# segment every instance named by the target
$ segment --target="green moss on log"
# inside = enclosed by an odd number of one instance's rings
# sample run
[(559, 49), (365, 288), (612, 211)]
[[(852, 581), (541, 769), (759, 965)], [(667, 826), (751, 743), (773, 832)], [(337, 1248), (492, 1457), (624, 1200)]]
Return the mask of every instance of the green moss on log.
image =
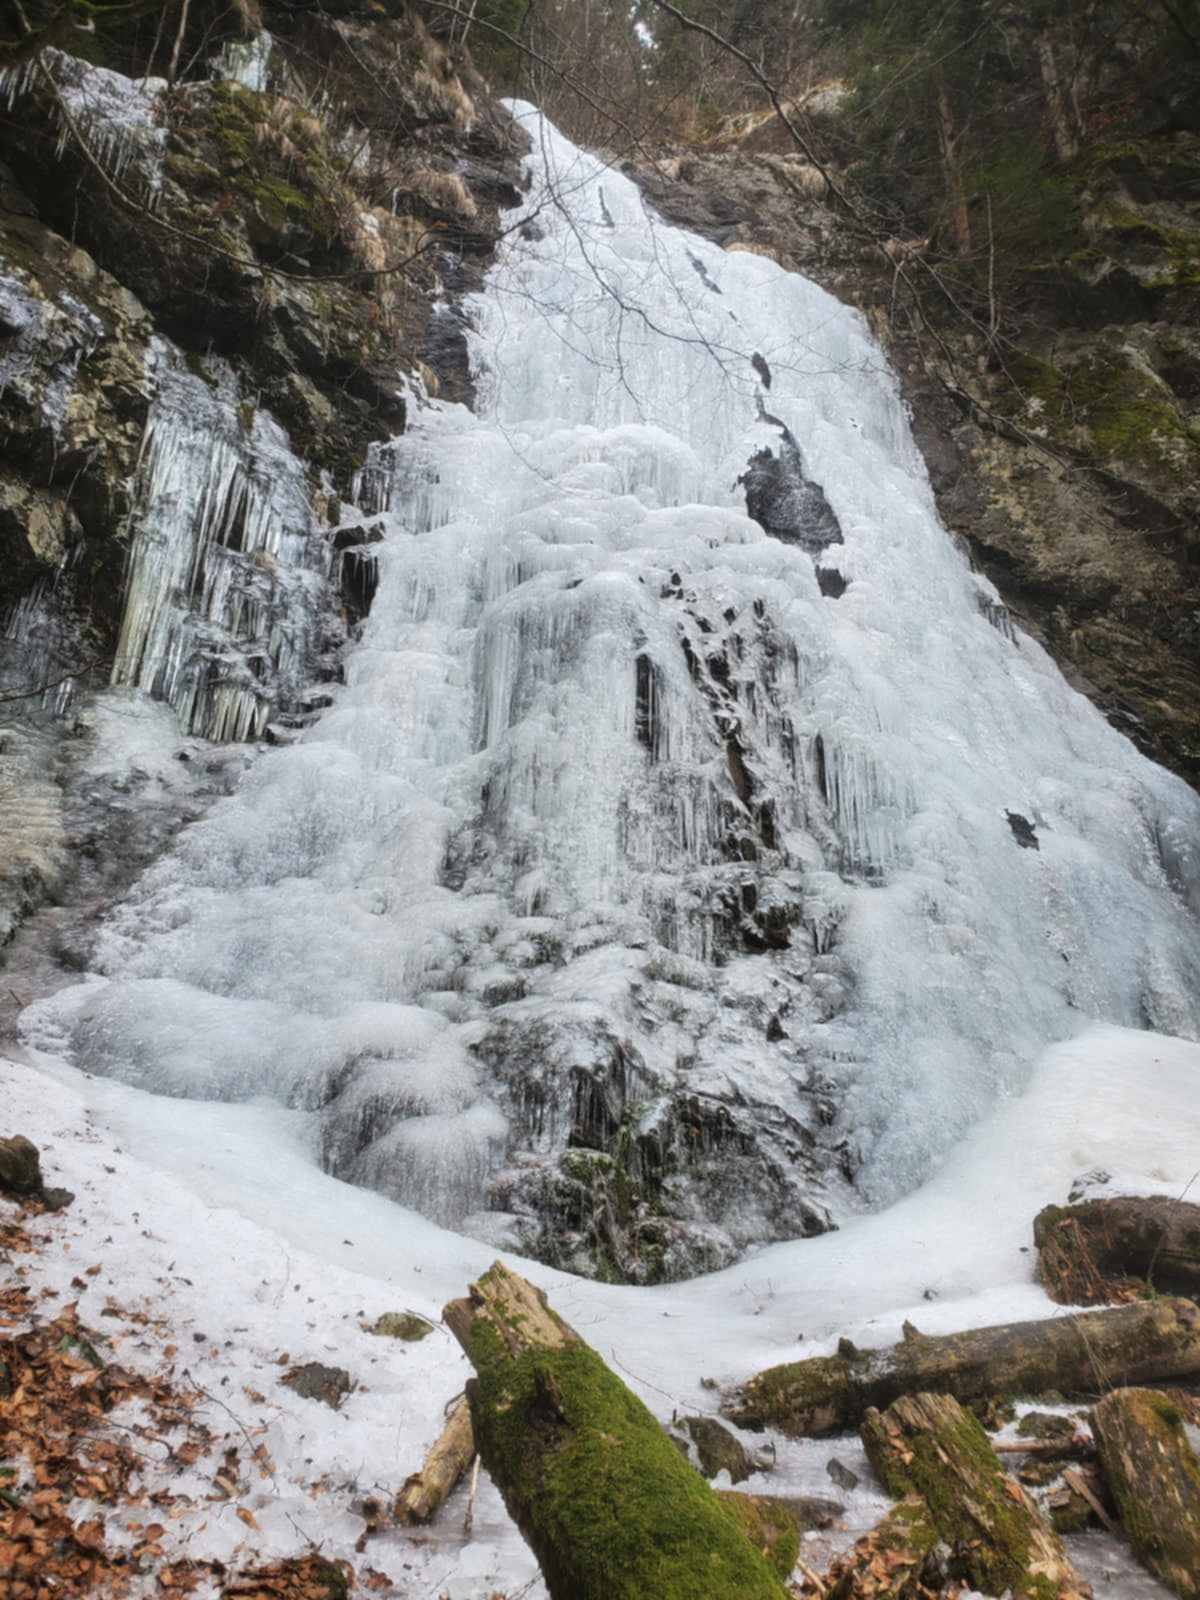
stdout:
[(1142, 1562), (1183, 1600), (1200, 1598), (1200, 1464), (1188, 1438), (1181, 1409), (1170, 1397), (1148, 1389), (1122, 1389), (1106, 1397), (1093, 1408), (1092, 1420), (1101, 1466), (1127, 1535)]
[[(460, 1336), (478, 1375), (467, 1388), (479, 1453), (538, 1558), (551, 1595), (580, 1600), (692, 1600), (781, 1600), (786, 1593), (774, 1569), (745, 1536), (736, 1516), (680, 1455), (655, 1418), (591, 1349), (547, 1309), (539, 1310), (536, 1328), (525, 1313), (488, 1296), (486, 1308)], [(486, 1274), (472, 1294), (486, 1294), (491, 1280), (506, 1274), (499, 1265)]]
[(795, 1517), (783, 1503), (771, 1496), (758, 1496), (730, 1491), (718, 1492), (718, 1498), (756, 1549), (764, 1556), (781, 1578), (786, 1579), (791, 1575), (799, 1555), (799, 1533)]

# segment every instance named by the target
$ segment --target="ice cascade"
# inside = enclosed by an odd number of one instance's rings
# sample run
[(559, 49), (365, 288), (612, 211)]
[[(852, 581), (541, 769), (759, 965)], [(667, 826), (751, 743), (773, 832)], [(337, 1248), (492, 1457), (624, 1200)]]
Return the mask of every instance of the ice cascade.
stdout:
[[(1034, 1055), (1095, 1019), (1197, 1036), (1200, 801), (1185, 785), (1147, 761), (1066, 683), (942, 530), (894, 379), (860, 315), (764, 257), (724, 251), (657, 219), (634, 186), (518, 104), (532, 141), (529, 191), (482, 292), (468, 304), (478, 408), (428, 402), (363, 473), (363, 518), (377, 532), (375, 602), (330, 708), (294, 745), (262, 755), (237, 792), (187, 832), (108, 922), (96, 977), (28, 1014), (30, 1038), (66, 1038), (79, 1063), (170, 1094), (235, 1098), (266, 1094), (312, 1114), (324, 1165), (456, 1225), (579, 1269), (651, 1281), (721, 1264), (756, 1242), (822, 1230), (841, 1209), (911, 1189), (997, 1095), (1019, 1091)], [(241, 555), (275, 549), (255, 478), (237, 479), (223, 431), (170, 414), (150, 429), (151, 483), (171, 452), (187, 460), (192, 525), (240, 528)], [(194, 549), (135, 551), (126, 654), (174, 668), (163, 592), (195, 587)]]

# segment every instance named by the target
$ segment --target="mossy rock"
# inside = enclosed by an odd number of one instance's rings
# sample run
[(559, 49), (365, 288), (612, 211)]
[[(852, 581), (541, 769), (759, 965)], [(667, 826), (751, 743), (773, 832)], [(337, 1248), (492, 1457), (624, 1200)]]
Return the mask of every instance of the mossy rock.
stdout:
[(396, 1339), (410, 1343), (418, 1342), (434, 1331), (434, 1323), (414, 1313), (408, 1312), (388, 1312), (379, 1316), (369, 1330), (375, 1335)]

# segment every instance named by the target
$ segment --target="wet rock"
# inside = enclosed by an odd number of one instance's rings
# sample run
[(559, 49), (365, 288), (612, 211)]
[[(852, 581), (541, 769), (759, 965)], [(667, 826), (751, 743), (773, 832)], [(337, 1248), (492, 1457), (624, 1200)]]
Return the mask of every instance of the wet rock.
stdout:
[(831, 1458), (826, 1465), (827, 1473), (836, 1486), (848, 1492), (853, 1491), (858, 1485), (860, 1481), (859, 1475), (854, 1472), (836, 1458)]
[(1034, 825), (1022, 815), (1011, 811), (1006, 811), (1006, 818), (1018, 846), (1036, 851), (1041, 850)]
[(347, 1371), (317, 1362), (309, 1362), (289, 1370), (280, 1381), (303, 1398), (319, 1401), (335, 1410), (339, 1410), (345, 1398), (356, 1386)]

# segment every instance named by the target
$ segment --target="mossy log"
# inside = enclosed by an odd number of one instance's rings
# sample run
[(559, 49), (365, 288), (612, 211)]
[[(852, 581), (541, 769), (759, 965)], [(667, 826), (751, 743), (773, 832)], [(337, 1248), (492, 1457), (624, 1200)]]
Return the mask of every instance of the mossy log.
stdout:
[(1200, 1207), (1168, 1197), (1119, 1196), (1092, 1200), (1068, 1207), (1048, 1206), (1034, 1220), (1034, 1241), (1039, 1253), (1038, 1276), (1050, 1297), (1061, 1304), (1103, 1304), (1118, 1298), (1118, 1290), (1131, 1281), (1171, 1293), (1200, 1296)]
[(774, 1427), (795, 1438), (855, 1428), (869, 1409), (886, 1407), (902, 1395), (920, 1392), (949, 1393), (966, 1404), (1002, 1395), (1099, 1394), (1117, 1386), (1193, 1376), (1200, 1373), (1200, 1308), (1188, 1300), (1165, 1299), (1044, 1320), (989, 1327), (938, 1337), (909, 1337), (901, 1344), (878, 1351), (821, 1357), (768, 1369), (724, 1394), (721, 1408), (725, 1417), (746, 1428)]
[(1185, 1600), (1200, 1600), (1200, 1463), (1187, 1435), (1183, 1413), (1169, 1396), (1147, 1389), (1122, 1389), (1105, 1397), (1092, 1410), (1092, 1425), (1102, 1469), (1122, 1523), (1139, 1558), (1164, 1583)]
[(421, 1469), (409, 1477), (399, 1492), (394, 1509), (395, 1519), (403, 1525), (425, 1524), (433, 1519), (470, 1465), (475, 1453), (475, 1445), (469, 1407), (465, 1397), (460, 1397), (450, 1411), (443, 1430), (428, 1451)]
[(783, 1600), (787, 1592), (780, 1577), (725, 1504), (678, 1451), (652, 1414), (548, 1305), (542, 1293), (497, 1262), (470, 1290), (469, 1298), (449, 1303), (443, 1316), (477, 1371), (467, 1390), (477, 1448), (508, 1509), (538, 1559), (551, 1600), (698, 1600)]
[(872, 1411), (865, 1416), (861, 1432), (868, 1458), (890, 1493), (905, 1500), (916, 1496), (924, 1502), (939, 1542), (948, 1545), (951, 1574), (984, 1594), (999, 1596), (1010, 1593), (1014, 1600), (1082, 1600), (1091, 1593), (1076, 1574), (1057, 1535), (1042, 1520), (1028, 1492), (1004, 1472), (980, 1422), (949, 1395), (922, 1394), (900, 1398), (884, 1412)]
[(717, 1497), (732, 1514), (745, 1535), (784, 1580), (790, 1577), (799, 1556), (802, 1517), (798, 1517), (795, 1507), (781, 1497), (742, 1493), (732, 1490), (716, 1490)]

